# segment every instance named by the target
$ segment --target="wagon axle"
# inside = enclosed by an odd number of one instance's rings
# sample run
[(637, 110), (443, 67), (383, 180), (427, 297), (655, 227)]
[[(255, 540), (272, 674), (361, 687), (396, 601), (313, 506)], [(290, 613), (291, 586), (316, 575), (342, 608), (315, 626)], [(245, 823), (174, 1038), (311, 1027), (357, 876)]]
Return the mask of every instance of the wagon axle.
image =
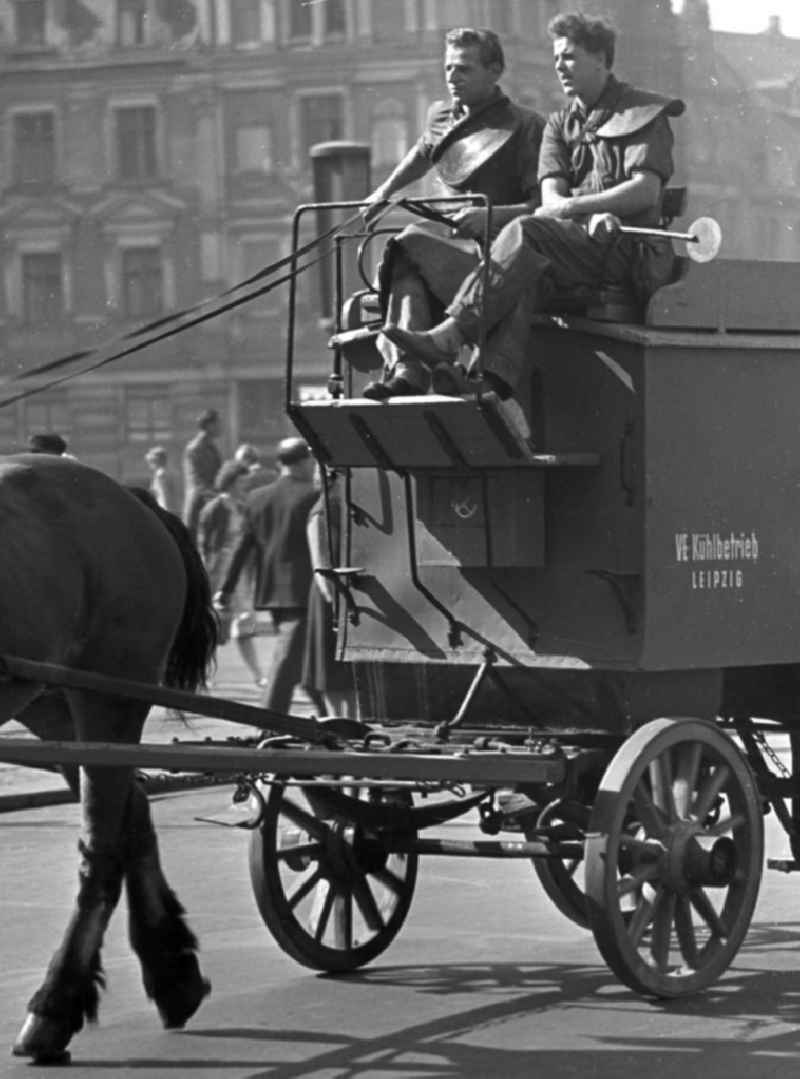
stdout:
[(725, 887), (733, 882), (738, 869), (738, 858), (735, 842), (728, 836), (717, 837), (709, 848), (698, 843), (698, 827), (692, 822), (682, 822), (670, 831), (670, 835), (664, 840), (641, 841), (633, 838), (621, 841), (617, 865), (620, 873), (624, 878), (658, 879), (674, 893), (684, 895), (699, 887)]

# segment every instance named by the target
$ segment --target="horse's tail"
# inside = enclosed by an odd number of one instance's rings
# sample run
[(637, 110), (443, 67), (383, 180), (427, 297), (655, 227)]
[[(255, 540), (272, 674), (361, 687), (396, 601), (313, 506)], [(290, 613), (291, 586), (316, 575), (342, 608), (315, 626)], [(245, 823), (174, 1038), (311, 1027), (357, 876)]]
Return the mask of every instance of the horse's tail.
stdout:
[(186, 526), (176, 515), (162, 508), (149, 492), (141, 488), (130, 487), (131, 492), (158, 516), (176, 544), (182, 556), (187, 581), (186, 596), (181, 619), (168, 656), (164, 679), (166, 685), (191, 691), (205, 685), (207, 676), (212, 666), (219, 636), (219, 620), (213, 608), (209, 581), (199, 553)]

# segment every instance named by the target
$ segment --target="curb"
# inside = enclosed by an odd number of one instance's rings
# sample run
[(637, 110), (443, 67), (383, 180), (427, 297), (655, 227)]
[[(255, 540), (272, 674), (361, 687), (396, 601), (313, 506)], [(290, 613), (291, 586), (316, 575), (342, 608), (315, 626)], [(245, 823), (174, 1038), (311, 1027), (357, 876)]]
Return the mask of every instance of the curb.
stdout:
[[(144, 775), (140, 779), (149, 797), (153, 797), (188, 790), (233, 783), (234, 776), (186, 773), (182, 774)], [(35, 808), (69, 804), (77, 804), (78, 800), (66, 785), (63, 789), (37, 791), (0, 795), (0, 814)]]

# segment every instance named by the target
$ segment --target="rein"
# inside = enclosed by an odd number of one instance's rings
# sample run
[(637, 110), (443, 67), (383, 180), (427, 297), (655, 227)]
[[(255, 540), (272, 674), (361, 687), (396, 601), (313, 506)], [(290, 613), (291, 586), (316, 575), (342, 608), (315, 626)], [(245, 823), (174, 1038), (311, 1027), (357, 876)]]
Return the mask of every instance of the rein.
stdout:
[[(222, 292), (179, 311), (152, 321), (122, 335), (118, 335), (106, 344), (68, 354), (11, 376), (8, 381), (14, 383), (34, 377), (51, 373), (91, 357), (100, 356), (91, 363), (34, 387), (29, 387), (0, 400), (0, 409), (32, 395), (43, 392), (81, 375), (87, 374), (221, 315), (270, 292), (275, 288), (290, 281), (326, 258), (333, 249), (329, 246), (300, 265), (297, 260), (343, 232), (360, 219), (361, 215), (357, 213), (315, 237), (289, 254), (278, 259)], [(283, 270), (287, 266), (291, 266), (290, 271), (238, 296), (236, 294)]]

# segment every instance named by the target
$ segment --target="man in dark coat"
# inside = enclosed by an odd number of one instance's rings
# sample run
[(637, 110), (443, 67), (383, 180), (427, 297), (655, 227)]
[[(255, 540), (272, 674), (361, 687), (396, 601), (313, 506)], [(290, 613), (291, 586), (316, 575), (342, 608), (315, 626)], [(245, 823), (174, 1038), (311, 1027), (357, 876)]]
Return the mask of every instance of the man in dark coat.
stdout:
[(207, 409), (197, 419), (198, 432), (186, 445), (183, 456), (184, 486), (184, 500), (183, 519), (193, 538), (196, 538), (199, 515), (203, 505), (215, 495), (214, 483), (222, 463), (222, 457), (215, 441), (220, 435), (220, 417), (216, 409)]
[[(491, 199), (494, 230), (521, 214), (530, 214), (539, 204), (538, 155), (545, 120), (536, 112), (510, 101), (497, 85), (506, 65), (498, 35), (487, 29), (460, 28), (446, 33), (444, 67), (450, 100), (435, 102), (430, 108), (423, 133), (415, 145), (381, 185), (370, 195), (365, 216), (369, 221), (395, 193), (433, 170), (442, 184), (442, 195), (481, 194)], [(388, 243), (379, 276), (387, 324), (419, 330), (429, 328), (451, 299), (464, 276), (478, 263), (487, 220), (485, 208), (468, 206), (456, 210), (444, 204), (436, 208), (452, 216), (452, 229), (429, 223), (411, 225)], [(377, 345), (385, 361), (384, 380), (370, 383), (364, 390), (365, 397), (381, 400), (394, 396), (425, 393), (431, 380), (427, 367), (397, 348), (387, 337), (378, 337)]]
[(308, 600), (312, 571), (306, 532), (309, 513), (317, 498), (318, 491), (314, 483), (315, 463), (307, 444), (300, 438), (293, 437), (282, 440), (278, 447), (279, 477), (273, 483), (255, 490), (248, 497), (244, 530), (231, 559), (230, 567), (220, 590), (215, 597), (215, 603), (224, 609), (249, 555), (256, 553), (255, 611), (270, 611), (277, 634), (271, 668), (262, 702), (264, 707), (285, 714), (289, 714), (294, 687), (301, 682)]

